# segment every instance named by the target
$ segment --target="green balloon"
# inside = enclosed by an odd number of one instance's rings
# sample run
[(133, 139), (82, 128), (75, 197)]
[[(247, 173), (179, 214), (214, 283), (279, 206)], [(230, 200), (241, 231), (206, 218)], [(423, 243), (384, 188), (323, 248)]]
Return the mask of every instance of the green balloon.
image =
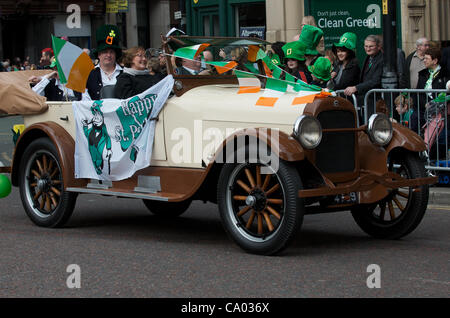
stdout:
[(2, 174), (0, 174), (0, 198), (2, 198), (6, 197), (10, 194), (11, 190), (11, 183), (8, 177)]

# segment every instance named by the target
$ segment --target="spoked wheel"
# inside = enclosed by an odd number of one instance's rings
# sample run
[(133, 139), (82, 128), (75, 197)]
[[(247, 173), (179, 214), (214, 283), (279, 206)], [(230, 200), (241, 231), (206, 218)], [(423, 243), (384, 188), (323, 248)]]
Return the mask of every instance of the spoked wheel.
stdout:
[(64, 225), (68, 220), (72, 214), (76, 199), (76, 194), (70, 193), (64, 191), (62, 170), (55, 147), (49, 139), (45, 138), (40, 138), (31, 143), (26, 149), (21, 161), (20, 182), (20, 193), (23, 204), (27, 214), (33, 222), (40, 226), (49, 227), (56, 227)]
[[(394, 189), (390, 191), (387, 197), (375, 204), (360, 206), (352, 211), (352, 215), (359, 226), (367, 233), (373, 237), (391, 239), (398, 239), (412, 232), (418, 225), (422, 219), (427, 207), (428, 201), (429, 189), (428, 184), (415, 189), (409, 187)], [(394, 172), (405, 178), (422, 178), (427, 176), (422, 162), (416, 154), (405, 152), (391, 158), (389, 162), (389, 170)]]
[[(301, 201), (298, 197), (298, 191), (301, 187), (301, 182), (297, 171), (290, 165), (281, 161), (277, 172), (271, 168), (258, 163), (226, 164), (223, 168), (219, 179), (218, 198), (219, 209), (224, 227), (231, 238), (243, 249), (252, 253), (270, 255), (279, 252), (286, 247), (289, 242), (297, 232), (301, 225), (304, 211)], [(263, 173), (262, 170), (270, 170)]]

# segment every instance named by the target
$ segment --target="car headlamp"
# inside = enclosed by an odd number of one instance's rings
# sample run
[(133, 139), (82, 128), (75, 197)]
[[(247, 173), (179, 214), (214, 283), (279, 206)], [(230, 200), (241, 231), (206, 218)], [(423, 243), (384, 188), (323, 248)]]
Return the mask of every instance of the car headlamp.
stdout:
[(380, 146), (385, 146), (391, 141), (393, 133), (392, 123), (386, 115), (382, 114), (373, 114), (369, 119), (367, 132), (372, 142)]
[(294, 137), (298, 140), (303, 147), (307, 149), (313, 149), (317, 147), (320, 143), (322, 138), (322, 128), (319, 121), (315, 117), (306, 115), (302, 115), (294, 122), (293, 133)]

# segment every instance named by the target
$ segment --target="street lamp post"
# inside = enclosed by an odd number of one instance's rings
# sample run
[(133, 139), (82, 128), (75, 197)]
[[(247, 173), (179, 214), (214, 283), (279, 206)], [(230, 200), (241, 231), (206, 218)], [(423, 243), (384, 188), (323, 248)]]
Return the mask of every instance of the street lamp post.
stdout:
[(384, 61), (382, 81), (382, 88), (389, 89), (393, 89), (398, 87), (397, 60), (397, 44), (396, 21), (396, 0), (382, 0), (383, 22), (383, 39), (384, 57)]

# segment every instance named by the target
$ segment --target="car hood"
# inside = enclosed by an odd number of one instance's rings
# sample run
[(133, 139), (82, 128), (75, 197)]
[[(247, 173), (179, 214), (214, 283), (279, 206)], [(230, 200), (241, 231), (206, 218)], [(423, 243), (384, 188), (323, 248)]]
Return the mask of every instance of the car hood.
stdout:
[(188, 91), (181, 96), (172, 98), (170, 102), (178, 104), (184, 108), (188, 107), (199, 111), (197, 119), (209, 121), (220, 121), (241, 122), (286, 125), (292, 125), (295, 121), (297, 117), (303, 114), (306, 104), (291, 105), (296, 95), (295, 93), (286, 93), (279, 98), (273, 107), (263, 106), (256, 106), (256, 101), (264, 94), (264, 89), (257, 93), (238, 94), (239, 86), (230, 84), (222, 84), (220, 85), (210, 85), (197, 87)]

